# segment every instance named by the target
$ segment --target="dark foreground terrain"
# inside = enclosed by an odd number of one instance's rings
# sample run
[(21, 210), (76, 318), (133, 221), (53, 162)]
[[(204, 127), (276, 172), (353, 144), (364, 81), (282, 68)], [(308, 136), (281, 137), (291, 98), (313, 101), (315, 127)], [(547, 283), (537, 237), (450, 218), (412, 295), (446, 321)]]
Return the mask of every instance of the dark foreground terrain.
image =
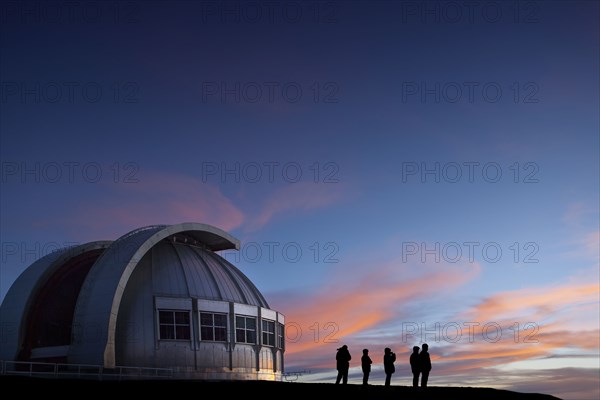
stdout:
[(4, 390), (14, 389), (19, 395), (34, 394), (42, 394), (51, 398), (62, 398), (103, 395), (109, 399), (129, 396), (138, 398), (143, 395), (157, 395), (169, 393), (169, 397), (189, 396), (194, 394), (200, 396), (217, 395), (221, 398), (228, 398), (232, 395), (241, 393), (246, 398), (256, 398), (276, 396), (295, 398), (299, 396), (309, 399), (322, 398), (335, 399), (341, 396), (348, 398), (360, 397), (362, 399), (399, 399), (406, 400), (415, 399), (508, 400), (558, 400), (554, 396), (535, 393), (523, 393), (487, 388), (457, 387), (431, 387), (424, 391), (404, 386), (394, 386), (387, 388), (377, 385), (364, 388), (359, 385), (337, 385), (326, 383), (268, 382), (261, 381), (241, 382), (211, 382), (174, 380), (110, 381), (54, 379), (0, 376), (0, 387)]

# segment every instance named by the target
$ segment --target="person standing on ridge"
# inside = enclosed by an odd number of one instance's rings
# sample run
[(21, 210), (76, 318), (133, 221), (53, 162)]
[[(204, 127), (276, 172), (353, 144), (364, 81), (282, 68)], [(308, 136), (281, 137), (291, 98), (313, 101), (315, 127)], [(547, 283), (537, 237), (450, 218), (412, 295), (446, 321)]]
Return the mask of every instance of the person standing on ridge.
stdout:
[(421, 387), (426, 388), (427, 386), (429, 374), (432, 367), (430, 357), (428, 350), (428, 344), (422, 344), (422, 349), (419, 355), (421, 378)]
[(396, 355), (392, 352), (390, 348), (385, 348), (383, 360), (384, 364), (384, 370), (386, 375), (385, 386), (388, 387), (390, 386), (391, 378), (392, 374), (395, 372), (395, 368), (394, 363), (396, 360)]
[(368, 381), (371, 369), (372, 360), (368, 354), (369, 350), (367, 349), (363, 349), (363, 354), (361, 358), (361, 362), (363, 374), (363, 386), (367, 386), (368, 385)]
[(418, 387), (419, 383), (420, 367), (419, 350), (420, 350), (419, 346), (414, 346), (413, 348), (413, 352), (410, 356), (410, 363), (411, 369), (413, 376), (413, 387)]
[(347, 345), (343, 345), (343, 346), (337, 349), (336, 358), (336, 365), (338, 372), (336, 383), (339, 384), (342, 380), (343, 384), (347, 384), (349, 367), (349, 361), (351, 360), (351, 356), (348, 349)]

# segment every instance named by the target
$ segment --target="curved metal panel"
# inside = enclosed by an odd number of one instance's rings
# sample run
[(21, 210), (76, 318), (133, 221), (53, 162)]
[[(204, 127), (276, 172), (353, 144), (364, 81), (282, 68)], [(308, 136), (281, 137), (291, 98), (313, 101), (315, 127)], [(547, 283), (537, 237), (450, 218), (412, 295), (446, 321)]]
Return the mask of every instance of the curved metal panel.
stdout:
[[(114, 367), (114, 334), (116, 315), (124, 287), (121, 283), (124, 277), (128, 279), (135, 266), (142, 256), (137, 254), (143, 247), (144, 253), (154, 244), (153, 237), (165, 230), (165, 226), (153, 226), (135, 230), (116, 240), (95, 263), (85, 280), (76, 305), (73, 322), (73, 339), (69, 355), (69, 361), (75, 363), (90, 363)], [(104, 355), (107, 351), (112, 354), (112, 360), (108, 364), (104, 364)]]
[(0, 348), (0, 359), (7, 360), (16, 360), (21, 347), (29, 308), (39, 290), (52, 276), (60, 267), (71, 259), (90, 251), (108, 248), (112, 241), (97, 241), (64, 248), (51, 253), (37, 260), (21, 273), (10, 288), (0, 307), (0, 327), (2, 327), (3, 342)]
[(255, 305), (266, 308), (270, 308), (265, 298), (248, 277), (244, 274), (236, 267), (223, 258), (216, 254), (212, 253), (207, 255), (217, 262), (228, 275), (235, 277), (234, 282), (242, 293), (245, 299), (244, 303)]
[[(154, 295), (172, 297), (189, 297), (190, 293), (188, 289), (188, 280), (180, 265), (181, 263), (180, 258), (174, 247), (182, 246), (175, 243), (163, 241), (152, 248), (151, 252), (152, 276), (152, 285)], [(144, 258), (150, 257), (149, 252)], [(164, 269), (163, 266), (169, 266)]]
[(215, 276), (216, 283), (222, 296), (222, 300), (231, 301), (237, 303), (250, 304), (248, 299), (244, 296), (243, 291), (237, 283), (235, 278), (228, 274), (222, 266), (208, 253), (203, 251), (199, 255), (202, 261), (203, 268), (209, 270), (211, 274)]

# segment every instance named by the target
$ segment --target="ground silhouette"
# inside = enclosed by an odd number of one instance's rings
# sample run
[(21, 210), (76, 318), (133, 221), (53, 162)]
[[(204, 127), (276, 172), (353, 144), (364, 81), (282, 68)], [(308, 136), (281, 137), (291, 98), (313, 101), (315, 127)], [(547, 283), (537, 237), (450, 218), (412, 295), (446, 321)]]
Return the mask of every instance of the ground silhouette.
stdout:
[(391, 386), (387, 388), (382, 385), (371, 385), (365, 388), (360, 384), (337, 385), (330, 383), (270, 382), (264, 381), (205, 381), (173, 380), (111, 381), (55, 379), (6, 376), (0, 376), (0, 386), (5, 392), (13, 388), (17, 390), (20, 396), (45, 394), (48, 398), (56, 394), (60, 398), (80, 398), (92, 394), (101, 396), (120, 397), (133, 392), (136, 397), (147, 394), (154, 395), (165, 389), (176, 396), (186, 396), (192, 393), (217, 393), (224, 398), (239, 393), (250, 398), (276, 395), (281, 396), (312, 398), (336, 398), (336, 396), (358, 396), (362, 399), (397, 399), (408, 400), (412, 399), (443, 400), (449, 399), (474, 400), (561, 400), (551, 395), (535, 393), (524, 393), (488, 388), (456, 387), (428, 387), (425, 391), (406, 386)]

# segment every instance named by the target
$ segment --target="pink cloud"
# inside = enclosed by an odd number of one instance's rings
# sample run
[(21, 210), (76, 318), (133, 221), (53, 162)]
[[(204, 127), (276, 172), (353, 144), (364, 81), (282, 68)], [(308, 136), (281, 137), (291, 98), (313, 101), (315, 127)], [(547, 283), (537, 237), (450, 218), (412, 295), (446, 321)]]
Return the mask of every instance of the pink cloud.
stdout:
[[(398, 260), (380, 266), (376, 269), (361, 268), (362, 273), (351, 273), (351, 266), (340, 266), (327, 283), (322, 285), (317, 294), (309, 294), (304, 297), (285, 294), (270, 299), (272, 303), (286, 314), (286, 323), (288, 327), (288, 338), (294, 338), (286, 347), (286, 355), (288, 364), (315, 368), (331, 366), (331, 355), (342, 342), (358, 344), (361, 340), (360, 336), (378, 327), (400, 319), (404, 308), (435, 296), (453, 291), (479, 274), (480, 269), (478, 264), (455, 265), (433, 265), (421, 264), (418, 269)], [(389, 344), (398, 339), (388, 339)]]
[[(600, 332), (589, 315), (597, 316), (599, 311), (598, 300), (600, 285), (596, 283), (571, 283), (560, 285), (500, 292), (486, 298), (473, 307), (457, 314), (457, 320), (470, 321), (478, 324), (460, 331), (462, 338), (472, 338), (466, 343), (442, 343), (443, 354), (435, 357), (441, 363), (440, 370), (441, 374), (454, 374), (471, 371), (479, 368), (496, 367), (514, 362), (554, 356), (559, 349), (573, 349), (586, 352), (599, 349), (598, 337)], [(588, 326), (574, 326), (571, 320), (575, 314), (588, 315)], [(498, 327), (484, 333), (486, 324)], [(501, 332), (497, 341), (496, 332)]]
[(600, 283), (573, 283), (544, 287), (522, 289), (498, 293), (485, 299), (475, 307), (467, 312), (475, 320), (500, 320), (512, 317), (525, 315), (536, 320), (540, 320), (569, 305), (576, 305), (597, 302), (600, 291)]
[(203, 183), (200, 179), (183, 175), (158, 172), (146, 172), (137, 183), (102, 184), (101, 190), (93, 191), (68, 212), (68, 216), (57, 220), (40, 222), (47, 225), (64, 226), (80, 240), (115, 239), (131, 230), (142, 226), (158, 224), (174, 224), (184, 222), (200, 222), (210, 224), (227, 231), (239, 228), (254, 230), (264, 227), (276, 217), (284, 213), (288, 215), (297, 215), (332, 205), (342, 197), (343, 187), (338, 184), (330, 184), (303, 182), (287, 185), (263, 196), (255, 213), (251, 215), (247, 205), (241, 206), (221, 192), (219, 188), (209, 183)]
[(240, 226), (245, 220), (244, 214), (218, 188), (191, 177), (161, 173), (148, 173), (136, 183), (113, 185), (107, 185), (104, 192), (91, 201), (85, 202), (75, 208), (71, 216), (58, 221), (71, 229), (77, 229), (78, 237), (87, 236), (89, 240), (105, 239), (115, 239), (128, 231), (142, 226), (158, 224), (174, 224), (184, 222), (200, 222), (210, 224), (227, 231)]
[(289, 215), (293, 214), (298, 215), (299, 213), (326, 207), (336, 203), (341, 198), (344, 193), (344, 187), (338, 183), (317, 183), (305, 181), (287, 185), (277, 190), (268, 197), (258, 215), (249, 221), (247, 227), (250, 230), (255, 230), (264, 226), (268, 223), (276, 216), (285, 213)]

